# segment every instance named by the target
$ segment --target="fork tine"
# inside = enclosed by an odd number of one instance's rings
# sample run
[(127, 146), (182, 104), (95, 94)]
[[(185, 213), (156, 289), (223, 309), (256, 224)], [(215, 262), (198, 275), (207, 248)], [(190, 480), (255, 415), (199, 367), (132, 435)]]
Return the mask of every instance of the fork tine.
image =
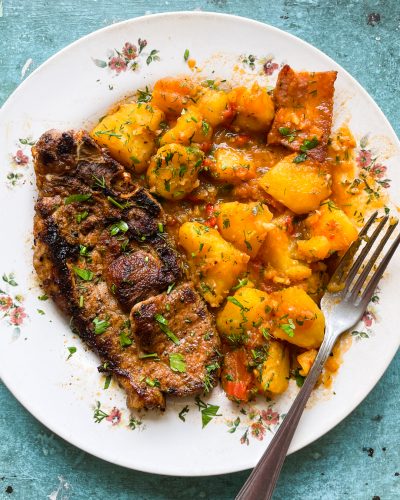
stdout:
[[(366, 257), (388, 219), (388, 216), (385, 216), (380, 222), (372, 234), (368, 239), (367, 243), (363, 248), (356, 260), (353, 264), (347, 275), (344, 288), (343, 293), (347, 292), (353, 280), (364, 261)], [(366, 234), (364, 232), (363, 236)]]
[(400, 233), (390, 247), (388, 251), (380, 263), (364, 291), (362, 295), (360, 303), (364, 309), (365, 309), (370, 301), (373, 294), (384, 272), (392, 257), (400, 243)]
[(351, 291), (350, 300), (355, 300), (359, 292), (370, 272), (374, 264), (381, 253), (386, 243), (396, 227), (399, 221), (394, 222), (396, 223), (390, 225), (387, 230), (376, 249), (367, 263), (364, 268)]
[(377, 217), (378, 211), (375, 211), (371, 216), (367, 222), (363, 227), (359, 233), (357, 240), (354, 241), (346, 252), (341, 259), (332, 277), (331, 281), (335, 283), (340, 283), (352, 260), (363, 240), (363, 238)]

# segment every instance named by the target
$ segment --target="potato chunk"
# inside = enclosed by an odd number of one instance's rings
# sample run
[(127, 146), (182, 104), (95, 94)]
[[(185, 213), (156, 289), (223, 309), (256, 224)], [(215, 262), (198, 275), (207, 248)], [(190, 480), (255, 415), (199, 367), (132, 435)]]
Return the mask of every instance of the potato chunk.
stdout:
[(307, 349), (317, 348), (321, 345), (324, 335), (325, 322), (323, 314), (316, 304), (301, 287), (290, 287), (271, 294), (277, 300), (278, 305), (274, 312), (275, 321), (275, 325), (271, 333), (275, 337), (288, 342)]
[(272, 99), (265, 89), (259, 86), (256, 82), (250, 89), (243, 87), (239, 87), (232, 90), (229, 96), (229, 100), (237, 111), (237, 115), (232, 125), (241, 130), (253, 132), (259, 132), (264, 131), (266, 132), (272, 121), (274, 116), (274, 105)]
[(328, 257), (330, 252), (331, 248), (329, 241), (325, 236), (314, 236), (307, 240), (297, 240), (297, 254), (299, 258), (304, 260), (307, 262), (313, 262), (317, 261), (322, 260)]
[(152, 93), (152, 103), (169, 116), (178, 116), (182, 112), (183, 108), (187, 107), (193, 97), (197, 94), (199, 88), (192, 80), (185, 78), (180, 78), (167, 77), (161, 79), (156, 82)]
[(268, 144), (281, 144), (295, 151), (306, 151), (309, 157), (321, 162), (325, 160), (327, 152), (327, 144), (330, 136), (333, 110), (334, 83), (337, 75), (337, 71), (319, 72), (296, 72), (286, 65), (280, 71), (274, 93), (274, 97), (277, 109), (273, 124), (268, 136)]
[(197, 222), (186, 222), (181, 227), (179, 231), (179, 242), (185, 250), (188, 258), (189, 264), (197, 279), (200, 291), (207, 302), (213, 307), (218, 307), (236, 281), (239, 275), (246, 271), (247, 264), (249, 256), (239, 251), (231, 244), (223, 239), (217, 231)]
[(219, 204), (216, 209), (216, 213), (218, 213), (217, 222), (219, 230), (223, 238), (236, 246), (237, 248), (246, 253), (252, 258), (256, 256), (269, 230), (273, 227), (270, 223), (272, 215), (267, 206), (261, 203), (248, 203), (230, 202)]
[(290, 360), (288, 347), (281, 343), (271, 340), (269, 344), (267, 357), (262, 366), (261, 373), (255, 370), (256, 379), (259, 392), (265, 393), (280, 394), (287, 390), (289, 382), (289, 378)]
[(322, 205), (318, 211), (311, 215), (306, 220), (306, 225), (310, 230), (312, 236), (323, 236), (329, 241), (330, 253), (336, 252), (345, 252), (353, 241), (357, 239), (358, 231), (347, 215), (332, 202), (328, 201)]
[(327, 171), (320, 165), (309, 160), (299, 163), (294, 162), (297, 155), (293, 154), (286, 157), (279, 162), (261, 177), (258, 182), (265, 191), (281, 203), (297, 214), (302, 214), (307, 213), (318, 208), (322, 200), (326, 199), (331, 194), (330, 183), (331, 178)]
[(313, 364), (318, 352), (316, 349), (311, 349), (304, 352), (297, 356), (297, 360), (300, 365), (301, 369), (299, 370), (299, 374), (302, 376), (307, 376)]
[(184, 110), (183, 110), (182, 114), (178, 119), (175, 126), (166, 132), (161, 138), (160, 143), (162, 145), (170, 143), (179, 143), (188, 145), (192, 143), (202, 143), (206, 141), (210, 141), (212, 134), (212, 128), (195, 107), (191, 106)]
[(219, 181), (233, 183), (239, 183), (239, 182), (252, 179), (256, 177), (256, 167), (252, 158), (249, 153), (240, 150), (226, 147), (216, 149), (214, 154), (215, 162), (210, 165), (209, 170), (213, 178)]
[(270, 296), (266, 292), (250, 287), (243, 287), (238, 290), (226, 302), (222, 310), (218, 313), (216, 322), (218, 331), (229, 342), (233, 344), (239, 343), (245, 341), (248, 332), (255, 329), (270, 328), (271, 311), (273, 306)]
[(228, 95), (224, 92), (211, 89), (207, 89), (196, 102), (196, 106), (204, 118), (213, 128), (219, 125), (225, 120), (225, 113), (227, 109), (228, 105)]
[(260, 257), (263, 263), (267, 265), (266, 274), (266, 279), (271, 279), (275, 282), (289, 285), (295, 282), (301, 281), (310, 277), (312, 273), (311, 269), (305, 264), (296, 259), (292, 255), (294, 249), (295, 243), (294, 239), (289, 236), (284, 226), (279, 223), (281, 219), (275, 219), (275, 227), (268, 232), (261, 248), (258, 253), (258, 257)]
[(159, 149), (156, 154), (152, 159), (147, 174), (147, 179), (150, 187), (150, 191), (164, 198), (174, 200), (179, 200), (183, 198), (199, 185), (198, 174), (203, 158), (203, 153), (198, 148), (190, 147), (185, 147), (179, 144), (168, 144)]
[(138, 103), (121, 104), (118, 109), (114, 112), (105, 116), (91, 132), (91, 135), (96, 142), (102, 146), (107, 148), (111, 156), (128, 168), (138, 173), (143, 172), (147, 167), (151, 155), (155, 147), (155, 133), (164, 117), (164, 113), (160, 110), (150, 104)]

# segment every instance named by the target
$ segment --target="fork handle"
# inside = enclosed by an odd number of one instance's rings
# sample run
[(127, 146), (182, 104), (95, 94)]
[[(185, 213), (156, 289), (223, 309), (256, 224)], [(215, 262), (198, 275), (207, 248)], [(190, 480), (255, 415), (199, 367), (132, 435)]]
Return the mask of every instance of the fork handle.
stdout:
[(311, 369), (303, 385), (283, 421), (257, 465), (253, 470), (246, 482), (236, 497), (236, 500), (267, 500), (271, 499), (284, 461), (290, 444), (306, 404), (326, 361), (330, 354), (338, 335), (329, 334), (326, 330), (323, 342)]

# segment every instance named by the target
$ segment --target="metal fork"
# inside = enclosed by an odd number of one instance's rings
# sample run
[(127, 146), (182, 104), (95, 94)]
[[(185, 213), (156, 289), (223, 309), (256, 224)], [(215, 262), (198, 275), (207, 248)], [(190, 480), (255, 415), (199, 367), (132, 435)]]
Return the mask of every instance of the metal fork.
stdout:
[[(321, 301), (321, 308), (325, 316), (326, 325), (324, 339), (312, 367), (290, 409), (265, 452), (237, 496), (235, 500), (267, 500), (271, 498), (290, 444), (306, 404), (337, 339), (342, 333), (355, 326), (362, 317), (381, 278), (388, 264), (400, 243), (400, 233), (396, 238), (368, 281), (366, 281), (375, 263), (392, 233), (397, 225), (398, 221), (391, 222), (388, 216), (382, 218), (370, 236), (368, 232), (377, 219), (378, 212), (375, 212), (370, 218), (341, 260), (328, 285), (327, 290)], [(378, 243), (378, 237), (388, 221), (390, 225)], [(363, 242), (366, 243), (355, 260), (355, 256)], [(370, 254), (375, 241), (377, 244), (371, 256)], [(364, 267), (357, 278), (357, 274), (365, 262)]]

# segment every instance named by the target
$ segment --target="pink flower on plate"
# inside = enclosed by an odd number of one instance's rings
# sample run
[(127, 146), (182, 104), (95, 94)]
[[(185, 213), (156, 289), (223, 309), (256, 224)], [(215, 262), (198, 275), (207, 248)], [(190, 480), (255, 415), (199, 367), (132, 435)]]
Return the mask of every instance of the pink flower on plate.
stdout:
[(273, 408), (268, 408), (268, 410), (264, 410), (261, 412), (261, 416), (267, 425), (274, 425), (278, 424), (279, 420), (279, 413), (276, 412), (271, 409)]
[(23, 152), (20, 148), (13, 157), (15, 162), (20, 165), (26, 165), (29, 161), (29, 157), (23, 153)]
[(269, 76), (273, 74), (279, 67), (278, 63), (274, 62), (273, 63), (273, 59), (270, 59), (265, 62), (263, 66), (264, 73)]
[(17, 326), (21, 325), (26, 317), (27, 317), (24, 307), (19, 306), (12, 309), (11, 310), (9, 314), (10, 322), (12, 325)]
[(125, 60), (120, 56), (114, 56), (109, 60), (108, 64), (110, 68), (110, 69), (115, 70), (118, 74), (122, 71), (126, 71), (127, 67), (127, 64)]
[(252, 424), (251, 425), (251, 432), (252, 436), (261, 441), (263, 440), (265, 433), (265, 428), (261, 422), (257, 422)]
[(11, 307), (13, 305), (13, 301), (12, 298), (6, 295), (0, 295), (0, 311), (8, 311)]
[(119, 423), (121, 420), (121, 411), (115, 407), (114, 407), (106, 418), (107, 421), (111, 422), (113, 426), (119, 424)]
[(362, 318), (362, 320), (367, 328), (371, 327), (373, 323), (376, 319), (375, 315), (370, 311), (367, 310), (364, 314)]
[(127, 41), (122, 49), (122, 52), (126, 59), (131, 60), (135, 59), (137, 56), (137, 47), (131, 43), (128, 42)]
[(369, 172), (372, 177), (380, 179), (381, 178), (385, 176), (387, 169), (387, 167), (381, 164), (375, 163), (371, 168)]
[(359, 167), (364, 168), (369, 166), (372, 160), (372, 155), (370, 151), (368, 150), (361, 149), (358, 154), (356, 158), (356, 161)]

